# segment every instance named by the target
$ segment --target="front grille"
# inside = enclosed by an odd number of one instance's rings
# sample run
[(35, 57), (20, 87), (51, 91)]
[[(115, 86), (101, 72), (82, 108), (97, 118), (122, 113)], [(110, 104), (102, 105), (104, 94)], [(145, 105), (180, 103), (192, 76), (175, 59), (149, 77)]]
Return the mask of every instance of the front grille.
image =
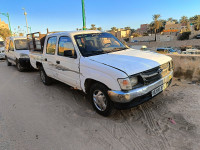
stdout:
[(168, 63), (166, 63), (162, 65), (149, 70), (145, 71), (140, 74), (143, 80), (144, 85), (148, 85), (155, 82), (169, 74), (170, 70), (169, 67), (170, 69), (170, 64)]
[(147, 85), (157, 81), (157, 80), (161, 79), (162, 75), (161, 77), (160, 71), (160, 67), (157, 67), (143, 72), (141, 74), (142, 79), (143, 78), (144, 85)]

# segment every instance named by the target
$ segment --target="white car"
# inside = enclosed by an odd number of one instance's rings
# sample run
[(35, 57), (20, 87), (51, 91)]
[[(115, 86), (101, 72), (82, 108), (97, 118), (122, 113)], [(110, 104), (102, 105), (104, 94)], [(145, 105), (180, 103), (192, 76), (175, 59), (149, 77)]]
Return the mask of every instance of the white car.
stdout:
[(30, 66), (29, 50), (28, 46), (27, 39), (26, 37), (10, 37), (6, 38), (5, 48), (5, 52), (7, 63), (8, 66), (12, 65), (16, 65), (19, 72), (20, 71), (24, 71), (22, 70), (30, 68), (31, 64)]
[(173, 66), (171, 57), (151, 52), (131, 49), (122, 44), (118, 39), (111, 34), (98, 31), (76, 31), (72, 32), (63, 32), (51, 34), (48, 34), (45, 39), (44, 46), (42, 43), (38, 46), (38, 41), (36, 42), (38, 47), (43, 47), (41, 53), (31, 51), (30, 56), (31, 65), (36, 69), (40, 69), (40, 75), (42, 82), (46, 85), (52, 84), (52, 78), (65, 83), (88, 94), (93, 106), (98, 113), (105, 116), (109, 115), (113, 107), (120, 109), (124, 109), (133, 107), (147, 101), (160, 93), (164, 90), (171, 84), (173, 73)]
[(4, 42), (2, 41), (0, 41), (0, 59), (5, 59), (5, 55)]

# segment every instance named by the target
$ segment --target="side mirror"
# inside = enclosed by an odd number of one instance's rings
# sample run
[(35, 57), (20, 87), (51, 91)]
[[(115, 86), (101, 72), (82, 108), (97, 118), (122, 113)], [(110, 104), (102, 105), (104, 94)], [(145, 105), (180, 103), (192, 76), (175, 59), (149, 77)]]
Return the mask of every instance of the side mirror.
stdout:
[(64, 55), (65, 57), (76, 58), (77, 57), (75, 53), (73, 56), (73, 51), (75, 50), (66, 50), (64, 51)]

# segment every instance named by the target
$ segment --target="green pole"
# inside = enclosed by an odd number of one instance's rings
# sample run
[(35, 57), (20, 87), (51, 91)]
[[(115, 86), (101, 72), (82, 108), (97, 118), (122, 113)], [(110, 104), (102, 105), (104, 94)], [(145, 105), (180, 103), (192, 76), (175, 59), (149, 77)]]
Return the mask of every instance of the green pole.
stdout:
[(86, 30), (86, 24), (85, 11), (85, 7), (84, 0), (82, 0), (82, 11), (83, 25), (83, 30)]
[(9, 26), (11, 34), (12, 34), (11, 26), (10, 23), (9, 14), (7, 12), (7, 15)]
[(9, 14), (7, 13), (8, 14), (4, 13), (0, 13), (1, 14), (7, 17), (8, 19), (9, 28), (12, 35), (11, 25), (10, 24)]

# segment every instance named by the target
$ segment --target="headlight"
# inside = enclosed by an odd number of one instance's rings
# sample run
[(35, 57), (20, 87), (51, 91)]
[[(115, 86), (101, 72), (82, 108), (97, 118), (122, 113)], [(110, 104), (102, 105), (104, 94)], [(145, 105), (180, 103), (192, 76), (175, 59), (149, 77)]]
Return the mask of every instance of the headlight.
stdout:
[(129, 77), (131, 78), (119, 79), (118, 80), (119, 84), (122, 90), (131, 90), (133, 87), (134, 86), (138, 84), (138, 78), (136, 77)]
[(132, 87), (138, 84), (138, 77), (133, 77), (135, 76), (131, 77), (130, 78), (131, 85)]
[(131, 90), (132, 88), (131, 83), (129, 78), (124, 78), (126, 79), (118, 79), (119, 84), (122, 90)]
[(29, 58), (29, 55), (25, 54), (20, 54), (20, 58)]

